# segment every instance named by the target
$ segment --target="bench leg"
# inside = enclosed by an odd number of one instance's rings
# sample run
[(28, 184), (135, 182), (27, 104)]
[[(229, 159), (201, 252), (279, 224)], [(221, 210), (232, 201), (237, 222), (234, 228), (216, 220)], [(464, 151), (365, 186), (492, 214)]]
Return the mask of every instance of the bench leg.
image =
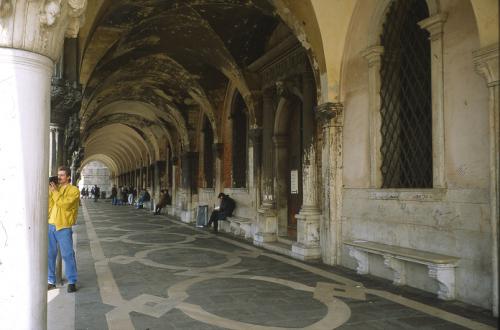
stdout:
[(399, 286), (406, 285), (406, 270), (404, 261), (399, 260), (393, 257), (394, 256), (384, 255), (384, 263), (387, 267), (391, 268), (394, 272), (394, 276), (393, 283), (394, 285)]
[(349, 255), (354, 258), (355, 258), (358, 264), (357, 271), (357, 273), (362, 275), (364, 274), (368, 274), (369, 272), (369, 259), (368, 254), (353, 247), (349, 247)]
[(435, 278), (438, 282), (439, 286), (438, 294), (438, 298), (445, 300), (451, 300), (455, 299), (455, 265), (428, 265), (429, 272), (428, 273), (431, 278)]

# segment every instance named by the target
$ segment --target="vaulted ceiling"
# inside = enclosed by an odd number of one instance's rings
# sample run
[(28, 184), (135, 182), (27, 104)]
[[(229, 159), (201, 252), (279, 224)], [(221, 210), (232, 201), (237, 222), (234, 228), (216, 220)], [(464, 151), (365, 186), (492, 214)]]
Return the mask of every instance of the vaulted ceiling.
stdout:
[[(203, 112), (211, 122), (217, 140), (218, 136), (217, 122), (228, 84), (235, 86), (245, 99), (249, 100), (250, 90), (246, 77), (246, 67), (264, 53), (270, 38), (280, 24), (280, 20), (268, 0), (115, 0), (101, 7), (83, 50), (80, 79), (84, 87), (83, 101), (80, 113), (82, 134), (87, 159), (102, 154), (114, 159), (120, 171), (131, 170), (134, 165), (161, 157), (168, 142), (184, 150), (190, 149), (189, 132), (195, 128), (189, 118), (191, 112)], [(129, 138), (125, 139), (126, 132), (134, 132), (148, 146), (139, 150), (140, 145)]]

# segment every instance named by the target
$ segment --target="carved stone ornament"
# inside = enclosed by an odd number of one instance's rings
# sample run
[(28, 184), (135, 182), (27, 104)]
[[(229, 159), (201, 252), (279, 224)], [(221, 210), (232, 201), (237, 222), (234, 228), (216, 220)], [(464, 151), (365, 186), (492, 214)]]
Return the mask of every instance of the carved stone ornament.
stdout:
[(248, 134), (249, 138), (252, 142), (253, 145), (259, 144), (261, 143), (262, 133), (262, 127), (255, 126), (255, 127), (250, 128)]
[(327, 102), (317, 106), (315, 113), (317, 119), (324, 124), (328, 124), (331, 120), (334, 126), (341, 126), (343, 123), (343, 103), (337, 103)]
[(86, 9), (87, 0), (19, 0), (15, 2), (11, 0), (0, 0), (0, 24), (2, 31), (2, 36), (0, 39), (0, 47), (7, 48), (11, 48), (16, 44), (16, 48), (46, 56), (55, 61), (59, 58), (64, 40), (64, 37), (77, 37), (78, 32), (83, 20), (83, 15)]
[(78, 111), (82, 100), (82, 86), (76, 82), (60, 79), (54, 79), (53, 77), (51, 85), (51, 122), (58, 123), (64, 123), (66, 120), (73, 112)]

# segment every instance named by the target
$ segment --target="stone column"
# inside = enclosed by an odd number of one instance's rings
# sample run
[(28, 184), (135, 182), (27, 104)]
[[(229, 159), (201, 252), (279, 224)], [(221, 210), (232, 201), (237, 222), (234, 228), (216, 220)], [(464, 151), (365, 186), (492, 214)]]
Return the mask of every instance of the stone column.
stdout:
[(214, 143), (212, 147), (213, 148), (215, 163), (215, 185), (214, 183), (215, 190), (215, 194), (218, 195), (218, 193), (223, 191), (223, 177), (222, 173), (223, 163), (223, 155), (224, 147), (223, 143)]
[(261, 193), (260, 189), (261, 187), (260, 183), (261, 179), (261, 169), (262, 135), (262, 127), (255, 126), (255, 127), (250, 128), (248, 135), (252, 145), (253, 155), (253, 161), (252, 165), (253, 169), (253, 181), (252, 185), (254, 190), (254, 205), (261, 205)]
[(342, 205), (342, 148), (343, 114), (343, 106), (339, 103), (325, 103), (320, 105), (316, 109), (316, 116), (321, 124), (323, 139), (322, 152), (323, 210), (320, 222), (320, 230), (321, 252), (322, 261), (326, 264), (333, 265), (341, 263), (342, 247), (341, 209)]
[(2, 118), (0, 122), (0, 181), (5, 188), (0, 191), (0, 317), (2, 327), (8, 329), (46, 329), (47, 281), (47, 233), (48, 155), (49, 106), (50, 80), (53, 63), (51, 59), (45, 56), (21, 50), (0, 48), (0, 107), (2, 111)]
[(422, 29), (426, 29), (430, 34), (431, 58), (432, 103), (432, 143), (433, 165), (433, 188), (446, 188), (445, 171), (445, 156), (444, 133), (444, 80), (443, 57), (443, 28), (447, 18), (447, 13), (440, 13), (423, 20), (418, 23)]
[(499, 263), (498, 255), (499, 243), (500, 238), (499, 233), (500, 209), (499, 211), (500, 195), (500, 128), (499, 101), (500, 97), (499, 70), (499, 43), (474, 51), (474, 61), (477, 72), (485, 78), (489, 92), (489, 113), (490, 169), (490, 211), (491, 221), (492, 243), (492, 310), (495, 317), (499, 316), (499, 271), (498, 267)]
[[(369, 115), (370, 147), (370, 188), (380, 188), (382, 185), (382, 176), (381, 172), (382, 156), (380, 151), (380, 147), (382, 142), (382, 137), (380, 132), (381, 124), (380, 106), (381, 102), (380, 93), (381, 80), (380, 75), (381, 61), (381, 57), (383, 53), (383, 47), (379, 45), (370, 47), (363, 52), (362, 55), (368, 62), (369, 92)], [(329, 112), (331, 112), (326, 109), (334, 107), (327, 102), (323, 108), (326, 112), (321, 110), (316, 113), (322, 117), (321, 112), (327, 117)], [(329, 120), (325, 118), (328, 122)]]
[(63, 165), (63, 153), (64, 131), (64, 127), (60, 125), (56, 124), (50, 124), (49, 129), (49, 148), (50, 152), (49, 161), (49, 175), (57, 175), (57, 167)]
[(172, 160), (172, 184), (171, 188), (172, 202), (172, 214), (170, 215), (176, 215), (178, 211), (179, 207), (178, 192), (178, 182), (177, 180), (179, 168), (178, 170), (178, 157), (173, 155)]
[(302, 183), (303, 201), (300, 212), (296, 215), (297, 223), (297, 242), (292, 245), (292, 254), (301, 259), (316, 259), (320, 257), (319, 227), (321, 214), (319, 209), (318, 200), (318, 187), (315, 136), (315, 129), (313, 111), (313, 91), (314, 83), (312, 75), (305, 73), (302, 78), (303, 110), (303, 124), (302, 141), (303, 145), (302, 176)]
[(274, 146), (273, 137), (275, 110), (273, 106), (273, 94), (271, 89), (264, 91), (262, 100), (263, 112), (263, 117), (261, 159), (261, 169), (260, 189), (261, 195), (260, 199), (261, 203), (257, 211), (258, 212), (256, 233), (254, 235), (254, 244), (259, 245), (263, 243), (275, 241), (276, 239), (278, 227), (274, 190)]
[(53, 63), (60, 56), (65, 32), (70, 37), (76, 37), (79, 27), (80, 17), (84, 10), (86, 2), (82, 0), (58, 2), (32, 1), (14, 1), (2, 1), (0, 7), (1, 32), (0, 43), (0, 107), (2, 114), (0, 125), (0, 180), (7, 189), (0, 190), (0, 318), (1, 326), (6, 329), (47, 329), (47, 235), (48, 181), (47, 183), (49, 141), (48, 137), (50, 106), (50, 80), (53, 70)]
[[(288, 170), (288, 165), (285, 161), (287, 158), (288, 152), (287, 148), (288, 144), (288, 136), (277, 135), (273, 136), (275, 163), (276, 165), (274, 169), (274, 188), (273, 190), (275, 195), (274, 202), (275, 210), (277, 219), (276, 223), (278, 236), (287, 236), (288, 216), (287, 200), (288, 192), (286, 179), (287, 180), (286, 174)], [(269, 200), (266, 204), (273, 202)]]
[(181, 177), (182, 186), (185, 196), (185, 200), (182, 206), (181, 221), (188, 223), (195, 221), (195, 212), (193, 202), (193, 194), (197, 188), (197, 174), (198, 152), (186, 152), (182, 157), (181, 165), (182, 167), (182, 179)]

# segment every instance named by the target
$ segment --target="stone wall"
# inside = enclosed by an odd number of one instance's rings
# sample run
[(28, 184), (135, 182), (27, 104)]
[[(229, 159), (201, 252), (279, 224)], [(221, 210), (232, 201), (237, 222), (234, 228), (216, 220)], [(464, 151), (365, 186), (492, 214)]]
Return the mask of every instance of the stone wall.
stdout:
[[(491, 233), (488, 188), (489, 190), (488, 93), (484, 81), (474, 70), (472, 52), (480, 47), (472, 8), (467, 1), (448, 0), (440, 2), (442, 11), (447, 13), (443, 36), (444, 98), (444, 175), (445, 187), (437, 189), (388, 190), (370, 187), (370, 120), (369, 115), (368, 64), (361, 54), (365, 49), (374, 45), (368, 44), (374, 37), (364, 37), (374, 33), (372, 14), (379, 11), (369, 6), (358, 8), (353, 19), (357, 22), (364, 22), (351, 27), (351, 36), (345, 56), (345, 66), (343, 90), (345, 108), (344, 145), (344, 188), (342, 226), (343, 240), (362, 239), (459, 257), (456, 282), (457, 299), (488, 308), (491, 306)], [(435, 282), (428, 278), (426, 267), (410, 265), (409, 270), (409, 285), (435, 292)], [(381, 258), (373, 256), (374, 265), (369, 272), (390, 279), (391, 275)], [(342, 264), (355, 269), (354, 261), (344, 248)]]

